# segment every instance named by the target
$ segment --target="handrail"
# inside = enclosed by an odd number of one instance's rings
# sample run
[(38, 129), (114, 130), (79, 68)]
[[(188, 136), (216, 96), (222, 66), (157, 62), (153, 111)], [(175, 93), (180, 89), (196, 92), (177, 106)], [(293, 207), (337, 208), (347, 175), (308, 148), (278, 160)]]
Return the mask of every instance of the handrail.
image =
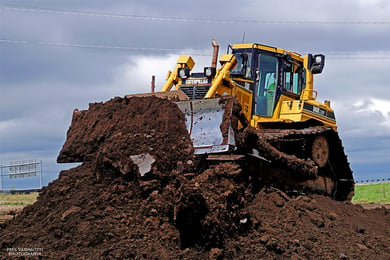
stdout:
[[(317, 98), (318, 92), (316, 90), (308, 89), (304, 89), (301, 95), (303, 100), (315, 100)], [(314, 93), (314, 97), (313, 95)]]

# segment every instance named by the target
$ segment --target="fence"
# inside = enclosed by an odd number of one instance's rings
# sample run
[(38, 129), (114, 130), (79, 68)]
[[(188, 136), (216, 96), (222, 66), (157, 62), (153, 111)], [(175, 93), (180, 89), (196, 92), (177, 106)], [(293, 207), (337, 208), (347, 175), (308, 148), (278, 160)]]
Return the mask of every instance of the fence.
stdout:
[(381, 178), (383, 179), (379, 179), (363, 180), (355, 180), (356, 185), (357, 184), (364, 183), (377, 183), (386, 182), (390, 182), (390, 178)]
[(4, 183), (4, 177), (8, 177), (11, 180), (19, 179), (21, 178), (37, 176), (39, 173), (39, 180), (40, 184), (39, 189), (43, 188), (42, 187), (42, 161), (32, 160), (24, 160), (20, 161), (13, 161), (6, 165), (0, 165), (0, 180), (1, 184), (0, 187), (2, 192), (4, 189), (3, 185)]

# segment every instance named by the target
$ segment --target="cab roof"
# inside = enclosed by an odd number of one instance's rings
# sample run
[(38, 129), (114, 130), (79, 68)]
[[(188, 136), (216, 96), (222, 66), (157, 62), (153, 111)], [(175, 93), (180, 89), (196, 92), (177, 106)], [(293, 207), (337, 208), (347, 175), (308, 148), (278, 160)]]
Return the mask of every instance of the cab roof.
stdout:
[(235, 49), (256, 49), (274, 53), (282, 54), (286, 54), (290, 55), (293, 59), (300, 61), (303, 61), (303, 59), (302, 55), (296, 52), (289, 51), (279, 48), (261, 44), (255, 43), (245, 43), (241, 44), (234, 44), (230, 47), (234, 50)]

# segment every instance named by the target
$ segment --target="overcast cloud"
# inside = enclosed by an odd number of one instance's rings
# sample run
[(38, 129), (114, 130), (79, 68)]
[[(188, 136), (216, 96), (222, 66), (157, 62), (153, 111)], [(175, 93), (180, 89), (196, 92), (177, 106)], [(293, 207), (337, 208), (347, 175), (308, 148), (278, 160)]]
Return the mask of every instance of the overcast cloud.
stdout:
[(329, 99), (336, 113), (340, 134), (357, 180), (390, 177), (390, 1), (384, 0), (262, 1), (255, 0), (235, 1), (163, 1), (87, 0), (83, 1), (21, 0), (0, 0), (0, 164), (6, 164), (10, 161), (29, 159), (43, 160), (44, 184), (58, 177), (60, 168), (70, 167), (56, 164), (56, 157), (64, 142), (74, 108), (87, 109), (89, 103), (109, 100), (113, 97), (134, 93), (149, 92), (151, 76), (156, 74), (158, 87), (162, 86), (168, 70), (173, 69), (178, 56), (183, 53), (193, 55), (199, 71), (211, 61), (211, 39), (216, 39), (220, 46), (220, 54), (225, 52), (229, 44), (241, 42), (245, 34), (245, 42), (257, 42), (299, 52), (322, 53), (326, 55), (326, 65), (323, 73), (315, 76), (315, 85), (320, 100)]

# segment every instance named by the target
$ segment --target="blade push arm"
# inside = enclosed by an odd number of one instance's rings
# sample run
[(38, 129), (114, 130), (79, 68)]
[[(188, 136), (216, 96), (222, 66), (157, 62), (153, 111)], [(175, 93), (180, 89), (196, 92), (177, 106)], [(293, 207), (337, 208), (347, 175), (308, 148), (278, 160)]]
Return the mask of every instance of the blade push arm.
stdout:
[(210, 98), (214, 97), (214, 96), (218, 90), (218, 89), (222, 84), (224, 80), (231, 82), (230, 76), (230, 72), (234, 67), (237, 63), (237, 61), (234, 55), (232, 54), (225, 54), (221, 57), (220, 62), (222, 66), (218, 71), (213, 81), (211, 86), (206, 95), (205, 98)]

